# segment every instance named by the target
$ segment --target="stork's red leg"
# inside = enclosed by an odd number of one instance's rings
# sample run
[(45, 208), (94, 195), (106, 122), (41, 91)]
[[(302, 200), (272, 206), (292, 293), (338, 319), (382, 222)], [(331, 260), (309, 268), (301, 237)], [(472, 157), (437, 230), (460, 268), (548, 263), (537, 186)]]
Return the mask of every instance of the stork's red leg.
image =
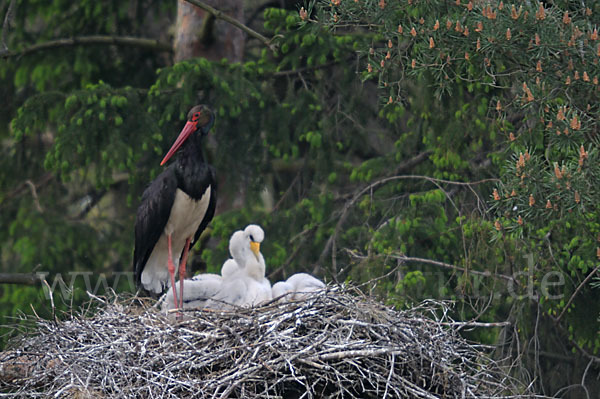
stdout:
[(172, 247), (171, 234), (167, 235), (168, 251), (168, 270), (170, 275), (171, 285), (171, 286), (173, 290), (174, 301), (174, 305), (177, 306), (178, 302), (174, 276), (175, 272), (175, 267), (172, 258)]
[(190, 244), (190, 237), (186, 241), (183, 252), (181, 260), (179, 267), (179, 279), (180, 285), (179, 308), (183, 308), (183, 289), (184, 281), (186, 273), (186, 264), (188, 256)]

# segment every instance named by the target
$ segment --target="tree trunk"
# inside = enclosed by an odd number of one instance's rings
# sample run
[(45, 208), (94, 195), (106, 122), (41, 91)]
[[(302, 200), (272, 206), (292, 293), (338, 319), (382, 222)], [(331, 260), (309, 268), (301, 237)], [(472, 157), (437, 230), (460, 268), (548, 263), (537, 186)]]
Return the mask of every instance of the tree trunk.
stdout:
[[(177, 20), (175, 42), (175, 62), (196, 57), (202, 57), (212, 60), (219, 60), (226, 58), (232, 62), (239, 62), (243, 58), (245, 46), (245, 33), (238, 28), (224, 21), (215, 19), (213, 15), (183, 0), (178, 0)], [(243, 23), (244, 23), (244, 2), (237, 0), (205, 0), (206, 3)]]
[[(217, 19), (210, 13), (183, 0), (178, 0), (176, 31), (174, 42), (174, 61), (177, 62), (196, 57), (202, 57), (216, 62), (226, 57), (230, 62), (239, 62), (243, 60), (246, 38), (246, 34), (240, 29), (223, 20)], [(217, 170), (219, 192), (216, 213), (218, 214), (233, 209), (239, 209), (245, 204), (246, 183), (241, 184), (236, 190), (227, 189), (227, 182), (231, 179), (226, 170)], [(245, 23), (244, 2), (237, 0), (202, 0), (207, 4), (213, 7), (244, 24)], [(208, 135), (207, 140), (208, 147), (218, 148), (218, 141), (214, 135)], [(194, 258), (189, 262), (194, 265)]]

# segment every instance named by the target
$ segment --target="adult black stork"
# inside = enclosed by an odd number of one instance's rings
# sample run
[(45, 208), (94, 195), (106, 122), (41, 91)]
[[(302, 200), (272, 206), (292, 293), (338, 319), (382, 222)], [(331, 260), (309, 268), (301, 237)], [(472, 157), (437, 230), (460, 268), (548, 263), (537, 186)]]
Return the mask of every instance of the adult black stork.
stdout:
[(214, 123), (214, 115), (210, 109), (203, 105), (197, 105), (189, 111), (186, 124), (161, 163), (162, 166), (179, 150), (176, 160), (155, 179), (144, 192), (137, 213), (135, 228), (134, 270), (136, 278), (136, 284), (158, 295), (169, 285), (175, 287), (175, 270), (179, 270), (180, 287), (179, 292), (180, 301), (177, 300), (177, 290), (173, 289), (174, 303), (182, 306), (186, 262), (189, 250), (195, 243), (214, 215), (216, 203), (217, 189), (214, 169), (203, 160), (201, 142)]

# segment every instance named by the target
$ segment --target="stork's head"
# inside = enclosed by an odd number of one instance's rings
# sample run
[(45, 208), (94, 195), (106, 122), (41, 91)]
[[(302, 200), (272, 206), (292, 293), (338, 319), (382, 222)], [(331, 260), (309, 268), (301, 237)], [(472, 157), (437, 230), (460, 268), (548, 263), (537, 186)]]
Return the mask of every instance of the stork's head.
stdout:
[(260, 244), (264, 239), (264, 232), (260, 226), (253, 224), (247, 226), (244, 230), (244, 235), (249, 239), (250, 243), (250, 248), (257, 260), (260, 261)]
[(260, 226), (256, 225), (248, 225), (244, 230), (240, 230), (233, 233), (230, 239), (229, 246), (229, 250), (232, 257), (236, 261), (240, 268), (244, 268), (249, 260), (246, 256), (251, 256), (248, 249), (251, 251), (259, 264), (261, 263), (260, 244), (264, 239), (264, 232)]
[(206, 135), (214, 123), (214, 114), (206, 105), (196, 105), (188, 113), (187, 118), (187, 122), (181, 132), (172, 146), (161, 162), (161, 166), (165, 164), (177, 151), (192, 134), (201, 134), (202, 136)]

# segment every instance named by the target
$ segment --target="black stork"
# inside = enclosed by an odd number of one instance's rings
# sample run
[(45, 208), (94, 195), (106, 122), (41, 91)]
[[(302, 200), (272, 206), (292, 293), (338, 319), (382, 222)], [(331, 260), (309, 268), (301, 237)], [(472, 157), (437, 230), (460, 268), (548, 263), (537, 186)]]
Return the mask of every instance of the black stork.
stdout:
[(161, 167), (178, 151), (175, 161), (156, 178), (143, 193), (136, 217), (135, 232), (134, 268), (136, 284), (153, 293), (160, 294), (168, 285), (175, 287), (175, 271), (179, 268), (179, 302), (177, 298), (177, 290), (173, 289), (174, 303), (182, 307), (183, 291), (186, 263), (189, 251), (213, 217), (215, 211), (217, 191), (214, 168), (205, 162), (202, 155), (201, 142), (214, 123), (214, 115), (209, 108), (203, 105), (197, 105), (189, 111), (186, 124), (161, 163)]

